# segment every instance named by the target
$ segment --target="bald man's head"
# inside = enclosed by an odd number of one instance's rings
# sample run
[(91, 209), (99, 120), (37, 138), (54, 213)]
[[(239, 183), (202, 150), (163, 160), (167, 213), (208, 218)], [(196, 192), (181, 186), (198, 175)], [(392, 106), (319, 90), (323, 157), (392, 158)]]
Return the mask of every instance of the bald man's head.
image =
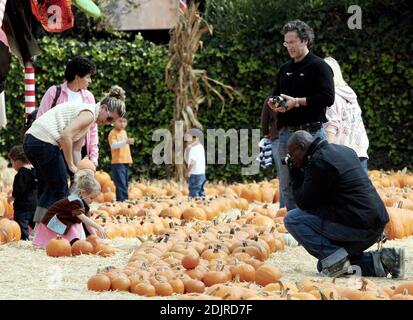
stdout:
[(293, 163), (295, 167), (300, 168), (304, 165), (304, 157), (311, 145), (315, 138), (308, 132), (303, 130), (299, 130), (294, 133), (289, 139), (287, 145), (287, 151), (290, 156)]

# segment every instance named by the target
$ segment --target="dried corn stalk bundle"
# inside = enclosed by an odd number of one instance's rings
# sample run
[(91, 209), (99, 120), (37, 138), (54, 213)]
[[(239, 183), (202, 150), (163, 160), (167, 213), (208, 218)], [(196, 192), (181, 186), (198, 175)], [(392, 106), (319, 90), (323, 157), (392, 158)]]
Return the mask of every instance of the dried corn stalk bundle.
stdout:
[[(168, 88), (174, 92), (176, 96), (176, 101), (172, 126), (172, 131), (174, 131), (176, 121), (183, 121), (183, 132), (191, 128), (196, 128), (202, 130), (202, 124), (197, 120), (198, 107), (206, 98), (210, 107), (211, 99), (210, 92), (214, 93), (224, 103), (226, 94), (232, 101), (237, 93), (232, 87), (224, 84), (216, 80), (209, 78), (206, 70), (198, 70), (193, 68), (195, 55), (202, 43), (200, 39), (203, 34), (207, 32), (212, 34), (212, 28), (200, 15), (198, 9), (198, 3), (192, 1), (189, 7), (185, 12), (180, 11), (178, 21), (176, 25), (171, 31), (171, 38), (169, 44), (169, 57), (165, 72), (165, 78)], [(176, 176), (178, 181), (182, 184), (183, 180), (184, 166), (176, 164)], [(174, 152), (176, 158), (182, 159), (184, 156), (178, 152)], [(203, 96), (200, 91), (200, 85), (204, 89), (206, 97)], [(211, 83), (221, 88), (223, 93), (217, 90)]]

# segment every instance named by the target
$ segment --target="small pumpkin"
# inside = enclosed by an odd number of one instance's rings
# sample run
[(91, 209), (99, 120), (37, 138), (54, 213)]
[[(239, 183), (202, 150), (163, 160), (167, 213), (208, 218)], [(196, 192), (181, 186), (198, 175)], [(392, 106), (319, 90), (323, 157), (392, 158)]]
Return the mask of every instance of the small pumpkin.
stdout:
[(106, 257), (114, 254), (115, 253), (115, 249), (103, 243), (98, 243), (95, 248), (95, 253), (101, 256)]
[(193, 269), (198, 266), (200, 259), (199, 260), (199, 255), (189, 254), (191, 255), (186, 255), (183, 257), (181, 262), (183, 267), (188, 270), (189, 269)]
[(95, 291), (107, 291), (110, 289), (111, 285), (111, 281), (109, 277), (105, 275), (101, 274), (96, 274), (98, 275), (95, 275), (90, 278), (89, 279), (87, 284), (88, 290)]
[(156, 295), (156, 291), (154, 286), (148, 282), (139, 282), (141, 283), (137, 283), (131, 286), (131, 292), (142, 296), (151, 297)]
[(185, 293), (203, 293), (205, 290), (205, 285), (202, 281), (194, 279), (187, 279), (189, 280), (184, 280)]
[(122, 274), (117, 274), (119, 275), (114, 276), (112, 280), (111, 281), (111, 290), (116, 291), (129, 291), (130, 287), (130, 281), (128, 277), (126, 275)]

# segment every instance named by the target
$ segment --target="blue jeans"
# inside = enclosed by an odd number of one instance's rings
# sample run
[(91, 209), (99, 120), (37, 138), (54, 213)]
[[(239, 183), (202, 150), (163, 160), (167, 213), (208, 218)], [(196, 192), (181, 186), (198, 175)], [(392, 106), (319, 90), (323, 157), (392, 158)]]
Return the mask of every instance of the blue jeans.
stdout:
[(127, 164), (112, 164), (111, 169), (112, 167), (112, 177), (116, 187), (116, 200), (119, 201), (124, 201), (128, 199), (128, 173), (129, 165)]
[(34, 228), (34, 224), (33, 220), (34, 216), (34, 211), (24, 212), (15, 211), (14, 214), (14, 221), (16, 221), (20, 227), (21, 231), (21, 240), (29, 240), (29, 225), (32, 229)]
[(24, 138), (23, 147), (25, 154), (35, 169), (39, 184), (38, 193), (38, 207), (49, 209), (55, 202), (60, 200), (68, 195), (68, 176), (65, 161), (59, 147), (42, 141), (27, 133)]
[(207, 180), (205, 174), (191, 174), (189, 177), (188, 185), (189, 191), (189, 197), (205, 197), (204, 186)]
[(319, 261), (317, 265), (318, 270), (321, 271), (321, 266), (320, 261), (342, 248), (346, 250), (352, 265), (357, 265), (361, 268), (363, 276), (376, 276), (371, 252), (363, 252), (375, 243), (383, 232), (383, 228), (374, 230), (366, 229), (357, 229), (324, 219), (307, 211), (297, 208), (288, 212), (284, 219), (284, 223), (286, 228), (289, 232), (312, 256), (316, 257)]
[[(279, 179), (281, 162), (279, 157), (278, 152), (279, 139), (278, 138), (273, 141), (272, 142), (272, 155), (274, 163), (274, 166), (276, 170), (277, 177), (278, 177)], [(285, 205), (284, 197), (280, 185), (279, 186), (279, 192), (280, 198), (279, 200), (280, 204), (280, 208), (284, 207)]]
[[(292, 185), (290, 181), (288, 166), (280, 164), (279, 176), (280, 189), (283, 195), (284, 200), (287, 210), (291, 210), (297, 207), (294, 198), (292, 189)], [(287, 153), (287, 143), (293, 132), (284, 126), (279, 132), (278, 153), (279, 161), (285, 158)], [(314, 138), (320, 137), (326, 139), (325, 133), (323, 127), (318, 130), (313, 132), (310, 132)]]

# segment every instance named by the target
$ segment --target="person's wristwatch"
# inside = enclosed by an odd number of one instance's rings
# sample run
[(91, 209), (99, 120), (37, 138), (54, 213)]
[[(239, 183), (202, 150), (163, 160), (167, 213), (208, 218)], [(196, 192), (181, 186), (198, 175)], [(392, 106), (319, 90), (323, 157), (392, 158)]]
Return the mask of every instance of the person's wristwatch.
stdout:
[(297, 98), (295, 98), (295, 102), (294, 107), (298, 107), (301, 105), (299, 103), (299, 99)]

